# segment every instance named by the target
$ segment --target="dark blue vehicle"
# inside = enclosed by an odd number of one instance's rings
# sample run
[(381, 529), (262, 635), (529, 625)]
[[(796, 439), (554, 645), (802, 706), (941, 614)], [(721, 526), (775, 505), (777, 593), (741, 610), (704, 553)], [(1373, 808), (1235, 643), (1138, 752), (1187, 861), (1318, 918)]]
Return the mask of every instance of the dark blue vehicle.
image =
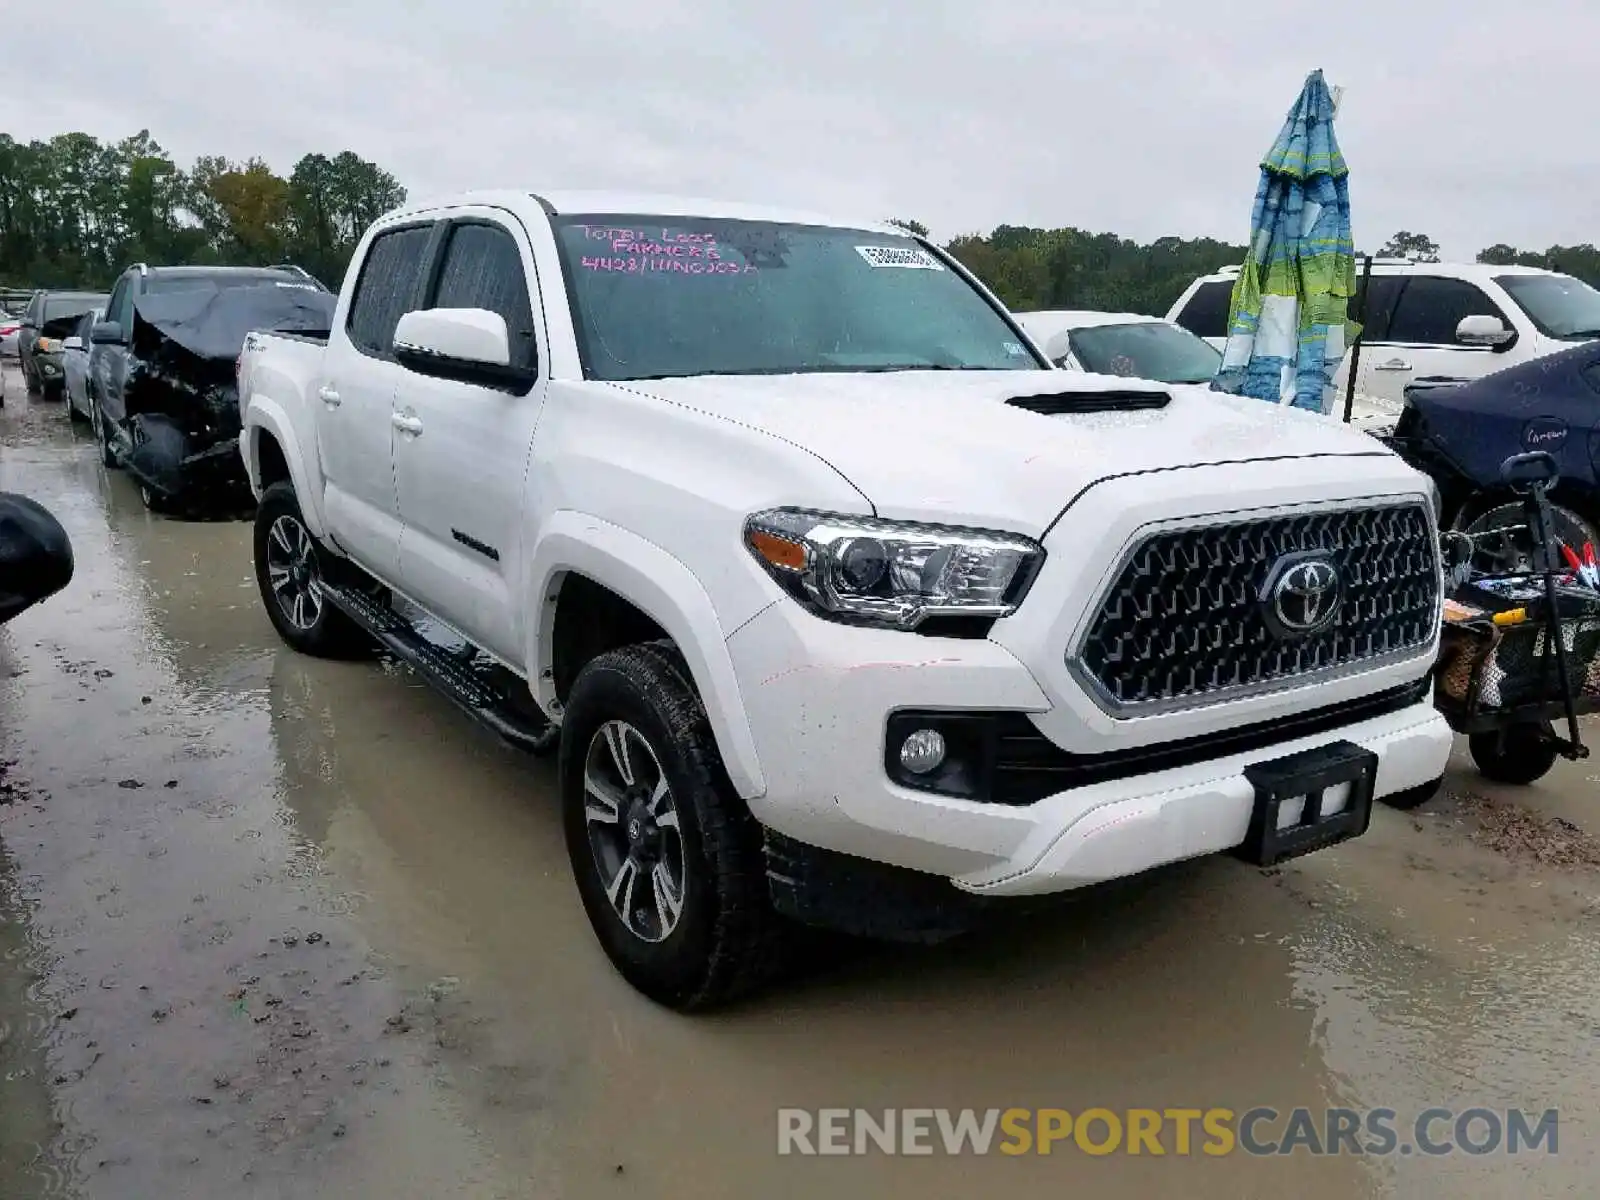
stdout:
[(1387, 442), (1411, 464), (1433, 477), (1442, 499), (1441, 527), (1470, 533), (1478, 541), (1480, 570), (1526, 570), (1531, 564), (1531, 545), (1522, 504), (1501, 479), (1501, 466), (1509, 456), (1543, 450), (1556, 458), (1561, 474), (1550, 501), (1557, 538), (1582, 556), (1585, 544), (1600, 546), (1600, 342), (1596, 340), (1465, 383), (1448, 380), (1420, 380), (1407, 389), (1405, 410)]

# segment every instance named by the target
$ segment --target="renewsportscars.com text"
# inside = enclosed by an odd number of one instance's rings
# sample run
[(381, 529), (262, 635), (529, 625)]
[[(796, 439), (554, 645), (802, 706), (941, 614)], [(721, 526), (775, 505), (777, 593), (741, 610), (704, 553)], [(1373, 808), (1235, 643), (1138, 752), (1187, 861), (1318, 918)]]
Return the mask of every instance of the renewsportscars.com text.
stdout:
[(1386, 1108), (1361, 1109), (1256, 1108), (1240, 1111), (1224, 1108), (1123, 1109), (1089, 1108), (1075, 1112), (1057, 1108), (961, 1109), (779, 1109), (777, 1150), (780, 1155), (955, 1155), (1081, 1153), (1091, 1155), (1356, 1155), (1360, 1156), (1533, 1154), (1552, 1155), (1558, 1152), (1559, 1110), (1429, 1108), (1408, 1116)]

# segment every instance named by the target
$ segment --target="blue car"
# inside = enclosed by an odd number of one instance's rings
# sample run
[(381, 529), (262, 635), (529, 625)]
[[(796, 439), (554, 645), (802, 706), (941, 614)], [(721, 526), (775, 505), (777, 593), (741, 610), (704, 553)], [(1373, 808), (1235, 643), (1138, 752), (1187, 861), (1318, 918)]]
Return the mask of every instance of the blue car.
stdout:
[(1420, 379), (1406, 390), (1405, 407), (1391, 437), (1384, 439), (1412, 465), (1432, 476), (1439, 487), (1442, 501), (1441, 526), (1473, 535), (1479, 546), (1479, 569), (1517, 571), (1532, 566), (1531, 546), (1521, 503), (1501, 480), (1501, 464), (1510, 456), (1529, 451), (1546, 451), (1556, 458), (1562, 474), (1551, 498), (1556, 537), (1583, 559), (1586, 546), (1600, 546), (1600, 340), (1466, 382), (1440, 379)]

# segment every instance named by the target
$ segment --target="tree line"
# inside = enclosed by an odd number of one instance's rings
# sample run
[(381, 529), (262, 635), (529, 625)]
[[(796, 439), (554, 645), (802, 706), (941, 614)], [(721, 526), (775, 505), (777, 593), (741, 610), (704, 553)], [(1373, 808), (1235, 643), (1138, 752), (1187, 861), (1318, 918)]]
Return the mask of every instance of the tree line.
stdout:
[[(144, 130), (117, 142), (104, 142), (80, 131), (25, 143), (0, 133), (0, 287), (104, 288), (130, 263), (236, 265), (295, 262), (335, 288), (366, 225), (405, 200), (406, 191), (388, 171), (348, 150), (333, 155), (307, 154), (283, 177), (259, 157), (236, 162), (221, 156), (202, 156), (185, 169)], [(1107, 233), (1001, 225), (989, 233), (956, 236), (945, 247), (1015, 309), (1066, 308), (1163, 314), (1195, 277), (1243, 261), (1245, 246), (1207, 238), (1162, 237), (1145, 244)], [(1495, 243), (1476, 256), (1483, 263), (1536, 265), (1561, 270), (1600, 287), (1600, 250), (1588, 244), (1529, 251)], [(1424, 234), (1400, 230), (1376, 253), (1438, 259), (1438, 245)], [(924, 236), (928, 230), (913, 219), (893, 223)]]
[(254, 265), (294, 262), (336, 289), (361, 233), (377, 216), (403, 202), (407, 194), (391, 173), (351, 152), (304, 155), (285, 178), (258, 157), (237, 163), (221, 156), (202, 156), (185, 169), (145, 130), (117, 142), (103, 142), (83, 132), (61, 134), (46, 141), (22, 142), (0, 132), (0, 286), (104, 289), (127, 265)]

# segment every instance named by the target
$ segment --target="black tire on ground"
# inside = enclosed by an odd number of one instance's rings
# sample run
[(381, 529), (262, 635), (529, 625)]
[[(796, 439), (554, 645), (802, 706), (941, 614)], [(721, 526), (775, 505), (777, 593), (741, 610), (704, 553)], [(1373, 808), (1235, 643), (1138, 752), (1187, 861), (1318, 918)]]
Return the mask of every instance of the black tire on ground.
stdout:
[(83, 413), (74, 405), (68, 396), (66, 406), (69, 422), (73, 424), (80, 424), (87, 420)]
[(316, 657), (342, 659), (366, 657), (375, 647), (369, 635), (322, 596), (318, 589), (327, 555), (307, 528), (291, 483), (279, 482), (265, 489), (257, 509), (254, 525), (254, 559), (258, 585), (269, 619), (284, 641), (295, 650)]
[(174, 507), (164, 495), (156, 491), (147, 484), (141, 483), (139, 487), (141, 501), (146, 510), (156, 514), (166, 514), (172, 512)]
[(1403, 811), (1415, 809), (1434, 797), (1440, 790), (1443, 784), (1443, 776), (1431, 781), (1381, 798), (1380, 802), (1391, 808)]
[(1557, 752), (1546, 729), (1536, 724), (1513, 725), (1503, 731), (1474, 734), (1469, 737), (1469, 750), (1480, 772), (1491, 781), (1518, 786), (1532, 784), (1548, 773), (1555, 763)]
[(29, 370), (24, 359), (21, 368), (24, 379), (26, 393), (31, 396), (40, 394), (42, 390), (42, 384), (38, 377)]
[(680, 655), (668, 643), (648, 643), (604, 653), (586, 665), (574, 683), (562, 723), (560, 774), (564, 829), (575, 880), (590, 923), (612, 964), (633, 987), (660, 1004), (684, 1012), (711, 1009), (751, 994), (776, 976), (783, 962), (788, 930), (770, 903), (760, 827), (728, 784), (705, 712)]

